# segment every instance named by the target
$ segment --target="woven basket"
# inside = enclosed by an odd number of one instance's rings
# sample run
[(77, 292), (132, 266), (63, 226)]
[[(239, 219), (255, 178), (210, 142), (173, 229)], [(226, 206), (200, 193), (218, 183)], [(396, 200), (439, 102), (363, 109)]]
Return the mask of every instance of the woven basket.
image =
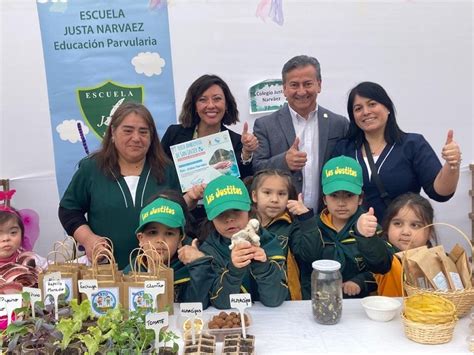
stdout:
[(401, 316), (403, 321), (405, 334), (409, 339), (422, 344), (440, 344), (449, 342), (452, 339), (454, 328), (457, 322), (456, 309), (452, 302), (442, 297), (431, 294), (425, 294), (421, 293), (404, 298), (404, 310)]
[(442, 344), (451, 341), (453, 334), (454, 328), (456, 324), (456, 320), (448, 323), (440, 324), (425, 324), (411, 321), (405, 318), (404, 314), (400, 314), (403, 321), (405, 334), (409, 339), (414, 341), (418, 343), (427, 344)]
[(413, 322), (428, 324), (445, 324), (457, 320), (456, 309), (452, 302), (440, 296), (424, 293), (426, 294), (420, 293), (404, 299), (403, 306), (404, 304), (404, 314), (405, 318)]
[(474, 304), (474, 288), (467, 289), (463, 290), (443, 291), (426, 290), (417, 288), (410, 285), (405, 282), (403, 286), (406, 294), (409, 296), (422, 293), (427, 295), (427, 293), (439, 296), (451, 301), (456, 308), (456, 313), (459, 318), (461, 318), (467, 314), (468, 314), (471, 308)]
[[(462, 290), (450, 290), (446, 291), (422, 289), (413, 286), (409, 284), (403, 279), (402, 286), (404, 291), (407, 296), (423, 293), (424, 294), (431, 294), (439, 296), (449, 300), (455, 305), (458, 318), (462, 317), (469, 313), (470, 309), (474, 306), (474, 287)], [(461, 230), (456, 227), (446, 223), (433, 223), (418, 230), (420, 231), (423, 229), (433, 226), (440, 225), (448, 226), (456, 231), (471, 245), (471, 243), (469, 239)], [(472, 275), (472, 266), (471, 268), (471, 277)], [(403, 264), (403, 258), (402, 259)], [(403, 275), (403, 269), (402, 272)]]

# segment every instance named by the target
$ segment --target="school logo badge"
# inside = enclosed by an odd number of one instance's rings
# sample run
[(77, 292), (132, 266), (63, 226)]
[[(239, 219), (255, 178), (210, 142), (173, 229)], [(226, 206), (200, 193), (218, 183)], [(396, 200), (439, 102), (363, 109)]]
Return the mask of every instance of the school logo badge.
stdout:
[(145, 313), (147, 313), (152, 310), (152, 297), (148, 294), (143, 291), (133, 292), (132, 293), (132, 302), (134, 310), (141, 310), (148, 311)]
[(107, 290), (103, 290), (93, 294), (92, 299), (92, 306), (95, 312), (99, 313), (100, 314), (104, 314), (110, 309), (114, 309), (117, 305), (117, 300), (115, 295), (111, 292)]
[(113, 114), (122, 103), (131, 101), (141, 103), (143, 103), (144, 93), (144, 86), (127, 86), (116, 83), (112, 81), (108, 81), (95, 87), (87, 88), (77, 88), (77, 95), (78, 102), (83, 117), (91, 129), (101, 141), (105, 134)]

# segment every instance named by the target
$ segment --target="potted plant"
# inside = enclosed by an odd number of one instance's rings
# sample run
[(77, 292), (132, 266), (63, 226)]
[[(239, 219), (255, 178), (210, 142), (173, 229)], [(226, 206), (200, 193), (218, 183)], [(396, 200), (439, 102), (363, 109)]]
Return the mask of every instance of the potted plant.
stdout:
[(76, 338), (82, 327), (82, 321), (78, 320), (74, 320), (73, 318), (62, 318), (55, 327), (60, 332), (62, 336), (61, 340), (56, 342), (55, 345), (58, 345), (60, 350), (64, 351), (68, 350), (68, 353), (80, 353), (81, 349), (79, 344), (70, 345), (71, 341)]
[(41, 318), (30, 318), (30, 319), (15, 321), (10, 324), (4, 332), (4, 335), (9, 343), (8, 350), (13, 352), (20, 343), (20, 350), (21, 354), (27, 354), (33, 352), (37, 354), (52, 354), (54, 351), (54, 341), (60, 338), (60, 334), (55, 329), (54, 325)]
[(146, 312), (142, 310), (130, 312), (127, 319), (123, 318), (114, 331), (110, 333), (112, 342), (115, 349), (126, 350), (132, 354), (144, 354), (153, 352), (153, 347), (155, 336), (153, 331), (145, 328), (145, 318)]
[(84, 355), (95, 355), (99, 350), (101, 342), (102, 344), (103, 339), (103, 335), (101, 331), (98, 327), (94, 326), (92, 326), (88, 328), (88, 333), (86, 334), (80, 334), (76, 336), (80, 339), (87, 349), (87, 350)]
[(78, 334), (87, 332), (88, 326), (96, 324), (96, 320), (92, 311), (90, 301), (86, 300), (79, 304), (77, 299), (72, 299), (70, 303), (72, 314), (72, 318), (61, 318), (55, 328), (60, 332), (62, 336), (61, 340), (56, 342), (55, 345), (58, 345), (60, 351), (65, 351), (68, 353), (82, 353), (81, 341), (71, 342), (76, 339), (79, 339)]
[(79, 304), (77, 299), (72, 299), (70, 303), (72, 314), (72, 319), (78, 322), (80, 321), (82, 324), (82, 331), (86, 331), (89, 326), (96, 325), (97, 319), (93, 313), (90, 301), (87, 299), (83, 301)]
[(158, 354), (161, 355), (174, 355), (178, 354), (179, 346), (177, 342), (175, 341), (180, 338), (173, 331), (169, 330), (161, 330), (160, 333), (159, 338), (160, 342), (164, 342), (164, 346), (159, 348)]

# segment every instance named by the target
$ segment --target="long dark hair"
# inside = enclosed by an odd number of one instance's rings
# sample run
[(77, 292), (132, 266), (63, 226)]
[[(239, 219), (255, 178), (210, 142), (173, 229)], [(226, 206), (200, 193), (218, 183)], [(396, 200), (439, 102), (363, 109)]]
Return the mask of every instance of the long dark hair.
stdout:
[(361, 82), (350, 91), (347, 104), (347, 110), (350, 120), (349, 129), (346, 138), (354, 141), (357, 148), (361, 147), (365, 138), (363, 130), (357, 126), (353, 112), (353, 108), (354, 100), (356, 95), (376, 101), (384, 106), (388, 109), (389, 113), (384, 133), (385, 141), (389, 144), (400, 143), (405, 135), (405, 134), (399, 127), (396, 121), (396, 112), (394, 104), (383, 87), (376, 83), (372, 82)]
[(185, 127), (190, 127), (195, 126), (200, 123), (200, 118), (196, 110), (196, 102), (203, 93), (213, 85), (218, 85), (222, 90), (224, 94), (226, 103), (226, 110), (221, 123), (225, 125), (232, 125), (239, 121), (239, 114), (236, 101), (228, 86), (219, 76), (206, 74), (195, 80), (188, 89), (183, 103), (181, 112), (179, 116), (179, 122)]
[[(393, 200), (387, 208), (382, 223), (382, 228), (388, 240), (388, 232), (391, 221), (398, 213), (402, 208), (406, 207), (410, 208), (419, 219), (426, 225), (432, 224), (434, 219), (434, 211), (432, 205), (427, 199), (416, 193), (409, 192), (399, 196)], [(429, 229), (430, 238), (437, 244), (437, 237), (435, 229), (432, 225)], [(428, 239), (428, 246), (431, 247), (430, 241)]]
[(118, 161), (118, 154), (112, 139), (112, 133), (123, 121), (129, 114), (134, 113), (144, 119), (148, 126), (150, 133), (150, 146), (146, 154), (146, 160), (150, 165), (151, 173), (159, 183), (163, 183), (165, 176), (165, 171), (164, 167), (172, 163), (166, 155), (160, 142), (155, 124), (152, 116), (149, 110), (142, 104), (134, 102), (127, 102), (119, 106), (119, 107), (113, 114), (108, 128), (102, 141), (101, 148), (96, 152), (91, 155), (97, 159), (97, 161), (100, 169), (104, 175), (112, 179), (115, 176), (121, 176), (120, 167)]

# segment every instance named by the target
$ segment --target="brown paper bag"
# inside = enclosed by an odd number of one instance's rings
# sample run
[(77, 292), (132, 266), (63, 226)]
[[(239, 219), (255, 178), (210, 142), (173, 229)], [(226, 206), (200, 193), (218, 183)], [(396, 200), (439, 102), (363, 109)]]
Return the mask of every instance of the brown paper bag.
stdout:
[(80, 276), (83, 265), (72, 262), (73, 258), (73, 255), (65, 245), (65, 241), (55, 243), (52, 251), (47, 255), (48, 267), (47, 271), (44, 272), (39, 275), (38, 283), (38, 287), (43, 290), (43, 295), (46, 297), (44, 280), (46, 275), (55, 272), (60, 272), (61, 278), (65, 283), (66, 291), (64, 295), (64, 299), (67, 303), (74, 298), (78, 299), (79, 295), (78, 290), (78, 280)]
[[(119, 304), (123, 304), (123, 284), (121, 272), (117, 272), (117, 266), (113, 254), (110, 249), (101, 249), (100, 251), (93, 253), (92, 266), (82, 272), (82, 279), (97, 279), (98, 289), (94, 294), (93, 292), (91, 302), (93, 312), (98, 316), (104, 315), (109, 309), (113, 309), (119, 306)], [(104, 260), (108, 261), (108, 264), (99, 265), (99, 260)], [(86, 295), (83, 295), (81, 299), (85, 299)]]
[[(145, 281), (156, 281), (161, 280), (165, 281), (165, 293), (158, 296), (157, 306), (159, 311), (168, 311), (171, 316), (173, 314), (174, 292), (174, 272), (169, 263), (169, 257), (167, 266), (162, 263), (158, 253), (153, 247), (146, 251), (140, 248), (136, 248), (130, 255), (130, 264), (132, 269), (129, 274), (123, 276), (124, 284), (124, 304), (130, 311), (134, 311), (140, 308), (147, 308), (151, 310), (153, 301), (150, 296), (144, 292), (144, 285)], [(169, 255), (169, 249), (166, 243), (163, 243), (168, 251)], [(136, 257), (133, 262), (133, 256), (136, 252)], [(156, 262), (157, 258), (160, 261)]]
[(471, 271), (469, 262), (465, 250), (457, 243), (453, 248), (449, 254), (449, 258), (454, 262), (462, 283), (466, 289), (472, 287), (471, 275)]
[(426, 277), (423, 272), (419, 267), (417, 263), (413, 259), (412, 261), (412, 256), (420, 251), (427, 250), (427, 246), (423, 246), (411, 249), (401, 252), (394, 254), (402, 260), (403, 269), (406, 281), (408, 284), (419, 288), (428, 289), (432, 288)]
[(444, 249), (442, 245), (438, 245), (430, 249), (431, 252), (435, 252), (439, 257), (441, 259), (443, 271), (446, 276), (449, 286), (450, 290), (460, 290), (464, 289), (460, 276), (458, 272), (455, 264), (446, 254)]
[(432, 288), (439, 290), (445, 291), (449, 290), (449, 285), (447, 277), (444, 272), (442, 263), (441, 259), (438, 254), (430, 249), (421, 250), (416, 253), (412, 255), (410, 259), (415, 262), (422, 271), (428, 280)]

